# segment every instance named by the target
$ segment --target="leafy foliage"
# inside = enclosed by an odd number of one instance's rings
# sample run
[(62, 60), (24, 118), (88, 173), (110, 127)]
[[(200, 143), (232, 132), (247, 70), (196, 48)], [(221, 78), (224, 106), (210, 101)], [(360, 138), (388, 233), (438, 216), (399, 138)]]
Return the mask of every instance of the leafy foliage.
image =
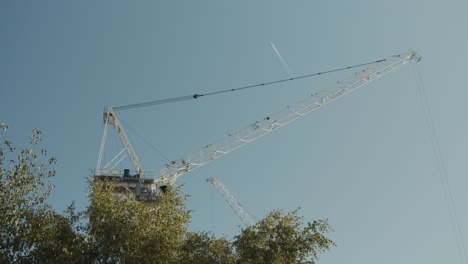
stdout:
[(177, 263), (178, 258), (177, 251), (182, 246), (186, 232), (186, 225), (189, 219), (189, 213), (184, 206), (184, 197), (179, 196), (177, 190), (168, 189), (165, 195), (158, 196), (155, 201), (146, 203), (139, 202), (130, 194), (115, 194), (112, 182), (95, 181), (91, 183), (92, 189), (90, 194), (91, 202), (87, 212), (89, 219), (89, 233), (95, 246), (97, 261), (104, 263)]
[(57, 214), (51, 214), (46, 218), (42, 228), (37, 226), (37, 230), (41, 230), (40, 236), (34, 238), (35, 250), (30, 253), (29, 260), (34, 263), (92, 263), (94, 258), (92, 252), (92, 245), (87, 239), (86, 235), (73, 228), (76, 225), (81, 225), (75, 221), (78, 221), (79, 217), (74, 216), (74, 204), (72, 203), (64, 214), (66, 215), (64, 216)]
[(243, 263), (303, 263), (310, 257), (309, 263), (315, 263), (319, 253), (329, 250), (335, 243), (323, 235), (329, 232), (331, 228), (326, 220), (320, 220), (309, 223), (304, 227), (301, 227), (303, 218), (298, 215), (298, 210), (295, 210), (284, 215), (281, 211), (273, 211), (263, 219), (255, 225), (244, 230), (240, 235), (235, 237), (234, 245), (240, 258)]
[[(73, 202), (62, 215), (57, 213), (45, 202), (53, 188), (49, 180), (56, 175), (50, 167), (56, 163), (55, 158), (48, 157), (47, 151), (39, 148), (41, 140), (39, 130), (33, 129), (29, 147), (18, 151), (11, 142), (4, 140), (0, 147), (0, 249), (0, 263), (162, 263), (166, 264), (179, 263), (185, 264), (192, 263), (315, 263), (320, 253), (327, 251), (336, 244), (325, 236), (331, 229), (326, 220), (318, 220), (304, 225), (302, 217), (298, 216), (298, 209), (285, 214), (281, 211), (274, 211), (256, 224), (243, 230), (231, 241), (225, 237), (217, 238), (207, 232), (188, 232), (187, 228), (190, 218), (190, 211), (185, 208), (186, 196), (180, 194), (180, 189), (168, 188), (165, 195), (160, 195), (152, 202), (138, 202), (132, 193), (116, 193), (113, 181), (89, 181), (90, 190), (88, 195), (90, 203), (86, 211), (77, 212)], [(8, 128), (6, 124), (0, 124), (0, 139)]]
[(179, 263), (183, 264), (198, 263), (227, 264), (231, 264), (236, 262), (236, 257), (233, 251), (233, 246), (231, 242), (224, 237), (217, 239), (211, 234), (204, 232), (198, 233), (188, 233), (185, 238), (185, 240), (180, 252), (180, 258)]
[[(56, 163), (55, 158), (48, 158), (46, 150), (37, 148), (41, 140), (40, 136), (41, 130), (34, 129), (31, 136), (29, 148), (24, 148), (18, 151), (10, 141), (4, 140), (0, 148), (0, 207), (2, 211), (0, 215), (0, 262), (16, 262), (20, 263), (28, 260), (29, 256), (36, 252), (35, 240), (41, 236), (43, 230), (45, 230), (53, 211), (44, 203), (53, 187), (48, 180), (56, 174), (53, 170), (49, 170), (49, 166)], [(2, 123), (0, 126), (0, 137), (2, 137), (8, 126)], [(14, 152), (18, 152), (17, 156)]]

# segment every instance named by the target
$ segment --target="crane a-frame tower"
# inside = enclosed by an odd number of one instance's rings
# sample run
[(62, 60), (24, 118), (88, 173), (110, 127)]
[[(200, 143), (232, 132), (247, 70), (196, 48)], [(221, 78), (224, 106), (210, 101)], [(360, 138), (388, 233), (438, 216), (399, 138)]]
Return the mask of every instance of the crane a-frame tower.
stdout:
[[(174, 184), (177, 179), (185, 174), (195, 170), (214, 160), (231, 152), (242, 146), (255, 140), (323, 106), (332, 102), (338, 98), (351, 92), (383, 76), (404, 65), (414, 61), (419, 62), (421, 58), (415, 51), (392, 56), (369, 64), (367, 68), (354, 74), (350, 79), (338, 82), (333, 86), (311, 95), (295, 104), (286, 107), (279, 111), (253, 123), (235, 132), (229, 134), (222, 140), (206, 146), (181, 158), (171, 161), (162, 168), (158, 175), (147, 175), (142, 169), (138, 157), (133, 149), (117, 116), (116, 111), (183, 100), (196, 99), (204, 95), (188, 96), (117, 107), (107, 107), (104, 112), (104, 132), (96, 168), (94, 172), (94, 179), (115, 179), (117, 190), (122, 191), (129, 191), (135, 194), (138, 200), (151, 200), (160, 193), (165, 191), (167, 186)], [(104, 149), (109, 125), (113, 126), (117, 133), (123, 146), (123, 150), (105, 165), (101, 166)], [(122, 172), (114, 169), (125, 157), (129, 158), (134, 167), (134, 171), (127, 169)]]

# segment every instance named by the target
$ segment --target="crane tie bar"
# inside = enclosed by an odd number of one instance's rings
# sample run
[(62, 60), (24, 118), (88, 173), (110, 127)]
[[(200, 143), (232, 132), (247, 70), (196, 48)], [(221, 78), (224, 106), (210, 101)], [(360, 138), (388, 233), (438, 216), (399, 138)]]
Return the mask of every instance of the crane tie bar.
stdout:
[(198, 99), (200, 97), (214, 95), (224, 93), (233, 92), (241, 90), (254, 88), (264, 86), (300, 79), (308, 78), (321, 75), (350, 69), (375, 64), (386, 61), (386, 59), (383, 59), (375, 61), (346, 67), (316, 73), (298, 76), (279, 80), (262, 83), (251, 85), (235, 88), (213, 92), (202, 94), (197, 94), (177, 97), (159, 100), (140, 103), (114, 107), (113, 108), (115, 111), (124, 110), (149, 106), (153, 105), (157, 105), (182, 101), (194, 99)]

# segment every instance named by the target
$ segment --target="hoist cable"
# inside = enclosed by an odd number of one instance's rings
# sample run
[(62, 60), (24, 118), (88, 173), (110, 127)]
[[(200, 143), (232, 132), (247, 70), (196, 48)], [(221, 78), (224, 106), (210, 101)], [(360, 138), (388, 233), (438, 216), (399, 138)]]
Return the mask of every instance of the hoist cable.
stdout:
[(241, 90), (250, 89), (279, 83), (297, 80), (331, 73), (365, 66), (380, 63), (386, 61), (386, 59), (382, 59), (372, 62), (364, 63), (356, 65), (335, 69), (316, 73), (298, 76), (279, 80), (267, 82), (251, 85), (235, 88), (202, 94), (196, 94), (165, 99), (145, 102), (141, 103), (127, 105), (115, 107), (112, 107), (114, 111), (126, 110), (130, 109), (163, 104), (194, 99), (198, 99), (199, 97), (208, 96), (224, 93), (233, 92)]
[(429, 129), (429, 135), (431, 140), (432, 150), (438, 168), (438, 172), (441, 183), (444, 196), (447, 203), (447, 208), (454, 233), (455, 239), (462, 262), (468, 264), (468, 258), (463, 235), (457, 212), (454, 199), (451, 190), (446, 165), (442, 153), (439, 140), (433, 118), (427, 94), (425, 90), (420, 71), (416, 66), (417, 78), (418, 94), (422, 103), (426, 124)]

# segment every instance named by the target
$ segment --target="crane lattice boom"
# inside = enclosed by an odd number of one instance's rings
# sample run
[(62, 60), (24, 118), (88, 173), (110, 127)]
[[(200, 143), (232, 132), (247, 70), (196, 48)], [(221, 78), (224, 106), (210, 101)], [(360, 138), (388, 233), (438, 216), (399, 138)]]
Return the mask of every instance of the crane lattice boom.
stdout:
[(230, 134), (222, 140), (204, 147), (182, 158), (173, 161), (165, 166), (160, 172), (159, 177), (154, 181), (159, 185), (173, 184), (179, 177), (237, 149), (238, 148), (259, 138), (331, 102), (344, 95), (349, 93), (366, 84), (387, 74), (403, 65), (415, 60), (418, 61), (422, 58), (415, 52), (410, 53), (395, 55), (380, 61), (366, 69), (355, 74), (350, 80), (338, 82), (335, 86), (321, 91), (312, 95), (305, 99), (293, 105), (289, 106), (274, 114), (267, 116), (262, 120), (256, 121), (250, 125), (236, 132)]

